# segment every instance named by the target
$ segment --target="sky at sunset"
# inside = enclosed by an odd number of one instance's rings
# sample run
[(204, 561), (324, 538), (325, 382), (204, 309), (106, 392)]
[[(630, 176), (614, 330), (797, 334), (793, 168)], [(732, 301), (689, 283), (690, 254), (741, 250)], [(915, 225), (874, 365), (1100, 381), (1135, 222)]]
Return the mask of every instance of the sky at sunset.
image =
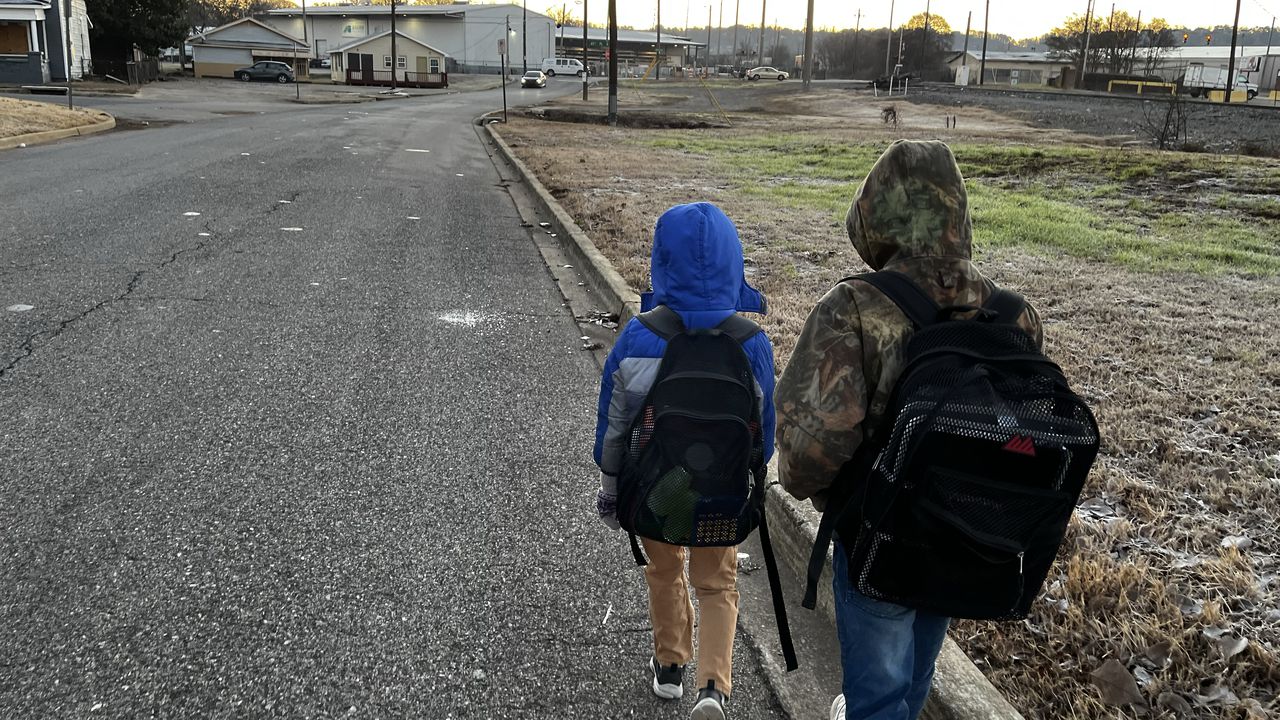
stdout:
[[(1036, 37), (1044, 34), (1071, 14), (1084, 14), (1088, 0), (1066, 0), (1062, 2), (1030, 3), (1025, 0), (990, 0), (990, 31), (1019, 38)], [(1135, 15), (1141, 9), (1143, 18), (1162, 17), (1175, 27), (1207, 27), (1233, 24), (1234, 4), (1226, 0), (1151, 0), (1147, 2), (1120, 2), (1114, 5)], [(743, 25), (759, 25), (762, 7), (761, 0), (662, 0), (663, 26), (682, 31), (687, 18), (690, 26), (705, 27), (709, 7), (712, 14), (712, 26), (718, 26), (722, 4), (725, 26), (732, 26), (736, 5)], [(890, 0), (861, 2), (857, 0), (815, 0), (815, 28), (854, 28), (858, 9), (862, 11), (862, 28), (886, 27), (890, 18)], [(984, 0), (931, 0), (931, 10), (945, 19), (954, 30), (962, 32), (969, 12), (973, 11), (973, 29), (978, 32), (982, 29)], [(766, 24), (797, 28), (804, 26), (806, 6), (805, 0), (766, 0)], [(618, 0), (619, 23), (639, 27), (653, 27), (657, 0)], [(1280, 0), (1242, 0), (1241, 26), (1268, 26), (1280, 7)], [(894, 25), (926, 9), (926, 0), (897, 0), (894, 4)], [(589, 20), (595, 22), (603, 20), (607, 7), (605, 0), (588, 0)], [(542, 12), (561, 5), (543, 0), (529, 0), (528, 9)], [(1095, 14), (1109, 14), (1113, 3), (1096, 0)], [(581, 5), (567, 0), (575, 16), (581, 17)]]

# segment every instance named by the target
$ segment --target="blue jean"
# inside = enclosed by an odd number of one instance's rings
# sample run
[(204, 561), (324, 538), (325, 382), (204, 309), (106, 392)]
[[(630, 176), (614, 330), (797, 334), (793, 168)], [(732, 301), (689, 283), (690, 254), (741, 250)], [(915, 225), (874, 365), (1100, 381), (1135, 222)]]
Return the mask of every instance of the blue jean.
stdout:
[(855, 589), (848, 575), (848, 562), (843, 545), (837, 540), (834, 547), (833, 580), (837, 627), (840, 644), (847, 720), (915, 720), (925, 703), (934, 673), (935, 661), (945, 639), (950, 618), (930, 614), (866, 597)]

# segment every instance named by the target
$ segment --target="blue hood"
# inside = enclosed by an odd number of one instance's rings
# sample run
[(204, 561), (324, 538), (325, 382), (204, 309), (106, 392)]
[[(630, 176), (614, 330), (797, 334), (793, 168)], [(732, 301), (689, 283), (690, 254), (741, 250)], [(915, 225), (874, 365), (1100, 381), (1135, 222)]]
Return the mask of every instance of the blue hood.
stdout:
[(663, 304), (676, 311), (709, 311), (766, 313), (766, 303), (762, 294), (745, 282), (742, 247), (734, 224), (720, 209), (709, 203), (702, 202), (672, 207), (659, 218), (655, 231), (651, 262), (651, 291), (641, 295), (641, 312)]

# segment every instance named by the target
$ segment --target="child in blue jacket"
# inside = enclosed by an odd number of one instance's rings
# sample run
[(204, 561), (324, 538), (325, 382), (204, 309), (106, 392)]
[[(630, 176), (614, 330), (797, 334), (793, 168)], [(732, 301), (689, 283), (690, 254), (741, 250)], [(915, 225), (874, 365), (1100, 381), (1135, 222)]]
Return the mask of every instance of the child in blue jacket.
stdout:
[[(649, 663), (654, 694), (668, 700), (682, 697), (684, 666), (693, 658), (694, 612), (687, 585), (692, 584), (699, 602), (697, 686), (700, 692), (691, 716), (693, 720), (724, 720), (724, 705), (732, 691), (731, 666), (738, 605), (736, 547), (697, 547), (687, 549), (689, 560), (688, 579), (685, 574), (685, 549), (645, 538), (641, 540), (650, 563), (645, 568), (655, 649)], [(765, 313), (765, 298), (745, 281), (742, 247), (734, 225), (722, 211), (707, 202), (675, 206), (663, 214), (656, 225), (651, 261), (652, 292), (642, 295), (642, 312), (662, 304), (676, 311), (688, 329), (714, 328), (735, 312)], [(633, 318), (621, 332), (607, 360), (602, 377), (594, 457), (602, 472), (596, 512), (609, 527), (617, 529), (617, 476), (620, 471), (626, 435), (655, 378), (667, 343)], [(762, 331), (742, 345), (753, 368), (761, 410), (766, 463), (774, 449), (774, 359), (772, 345)]]

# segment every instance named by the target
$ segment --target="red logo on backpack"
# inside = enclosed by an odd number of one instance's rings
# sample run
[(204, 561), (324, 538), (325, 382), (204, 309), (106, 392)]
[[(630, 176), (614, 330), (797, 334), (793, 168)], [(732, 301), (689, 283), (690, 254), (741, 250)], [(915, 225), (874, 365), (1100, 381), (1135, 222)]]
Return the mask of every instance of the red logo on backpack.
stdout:
[(1032, 457), (1036, 456), (1035, 444), (1030, 436), (1015, 436), (1007, 443), (1003, 446), (1003, 450)]

